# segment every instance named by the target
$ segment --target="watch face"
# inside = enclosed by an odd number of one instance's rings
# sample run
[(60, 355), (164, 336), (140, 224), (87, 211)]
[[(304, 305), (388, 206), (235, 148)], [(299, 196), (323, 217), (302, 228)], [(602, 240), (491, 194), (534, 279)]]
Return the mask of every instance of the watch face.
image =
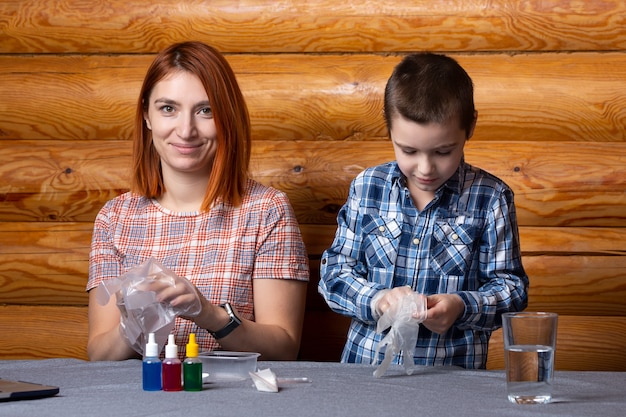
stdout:
[(232, 320), (236, 321), (241, 324), (241, 320), (239, 318), (235, 313), (230, 303), (226, 303), (225, 302), (224, 307), (231, 319)]
[(225, 309), (227, 313), (231, 316), (233, 315), (233, 311), (232, 307), (230, 303), (223, 303), (225, 304), (221, 304), (220, 306)]

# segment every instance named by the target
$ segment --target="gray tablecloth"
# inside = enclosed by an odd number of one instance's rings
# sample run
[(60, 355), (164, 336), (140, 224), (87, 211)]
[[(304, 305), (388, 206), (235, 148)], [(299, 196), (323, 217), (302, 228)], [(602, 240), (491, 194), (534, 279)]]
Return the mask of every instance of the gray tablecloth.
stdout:
[(88, 362), (70, 359), (51, 359), (38, 361), (0, 361), (0, 377), (60, 386), (60, 395), (50, 398), (0, 403), (0, 416), (67, 416), (239, 416), (271, 417), (378, 416), (461, 416), (465, 417), (482, 416), (604, 416), (626, 416), (626, 373), (596, 372), (555, 372), (554, 403), (543, 405), (516, 405), (508, 402), (505, 393), (505, 377), (503, 371), (470, 371), (457, 368), (418, 367), (412, 376), (404, 375), (402, 368), (390, 368), (385, 378), (373, 379), (371, 366), (333, 363), (291, 362), (259, 362), (259, 369), (271, 368), (279, 377), (309, 377), (312, 383), (284, 384), (277, 393), (258, 392), (250, 380), (207, 384), (202, 392), (146, 392), (142, 390), (141, 360), (116, 362)]

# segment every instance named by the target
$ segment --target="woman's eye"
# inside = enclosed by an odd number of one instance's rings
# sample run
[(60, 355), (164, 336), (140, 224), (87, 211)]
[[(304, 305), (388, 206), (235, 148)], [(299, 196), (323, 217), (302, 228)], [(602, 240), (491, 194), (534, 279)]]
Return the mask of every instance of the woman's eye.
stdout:
[(207, 116), (212, 116), (212, 111), (210, 107), (204, 107), (206, 108), (202, 108), (199, 112), (199, 114)]
[(160, 107), (160, 111), (167, 113), (170, 113), (174, 111), (174, 109), (173, 107), (168, 105), (165, 105)]
[(437, 155), (441, 156), (445, 156), (451, 154), (451, 151), (440, 151), (436, 153), (438, 154)]

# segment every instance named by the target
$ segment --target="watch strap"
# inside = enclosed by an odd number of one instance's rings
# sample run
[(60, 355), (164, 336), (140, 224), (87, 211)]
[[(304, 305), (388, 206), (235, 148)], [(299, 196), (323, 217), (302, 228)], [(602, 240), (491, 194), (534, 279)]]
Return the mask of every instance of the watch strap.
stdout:
[(230, 317), (230, 321), (221, 329), (215, 332), (209, 331), (215, 339), (219, 339), (223, 338), (227, 336), (241, 324), (241, 320), (235, 314), (230, 303), (220, 304), (220, 307), (224, 308)]

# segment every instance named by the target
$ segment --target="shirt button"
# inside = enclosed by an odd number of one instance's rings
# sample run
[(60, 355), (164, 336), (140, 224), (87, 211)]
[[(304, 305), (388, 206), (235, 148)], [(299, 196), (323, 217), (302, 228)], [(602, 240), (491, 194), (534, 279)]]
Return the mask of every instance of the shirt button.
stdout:
[(385, 227), (383, 226), (379, 226), (379, 228), (378, 228), (380, 232), (384, 232), (385, 231)]
[(451, 235), (452, 240), (457, 240), (459, 238), (458, 234), (454, 233), (453, 235), (452, 233), (452, 237)]
[(418, 238), (414, 238), (413, 241), (414, 244), (417, 245), (421, 242), (420, 241)]

